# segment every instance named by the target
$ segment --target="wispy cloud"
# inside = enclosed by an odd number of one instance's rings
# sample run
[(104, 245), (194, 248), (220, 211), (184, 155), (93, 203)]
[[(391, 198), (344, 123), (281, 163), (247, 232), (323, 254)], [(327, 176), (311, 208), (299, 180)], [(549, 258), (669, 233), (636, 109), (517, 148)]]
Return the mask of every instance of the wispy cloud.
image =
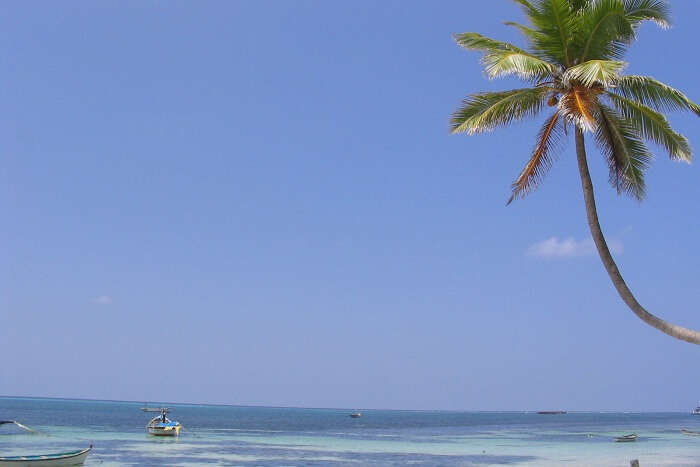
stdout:
[(110, 305), (114, 302), (110, 296), (103, 295), (97, 297), (93, 300), (95, 304), (104, 305)]
[[(529, 256), (544, 258), (554, 258), (552, 259), (581, 257), (596, 254), (596, 249), (593, 240), (589, 237), (581, 240), (577, 240), (572, 237), (563, 238), (555, 237), (550, 238), (534, 244), (529, 247), (526, 253)], [(607, 244), (613, 253), (620, 254), (625, 250), (622, 242), (616, 239), (610, 239)]]

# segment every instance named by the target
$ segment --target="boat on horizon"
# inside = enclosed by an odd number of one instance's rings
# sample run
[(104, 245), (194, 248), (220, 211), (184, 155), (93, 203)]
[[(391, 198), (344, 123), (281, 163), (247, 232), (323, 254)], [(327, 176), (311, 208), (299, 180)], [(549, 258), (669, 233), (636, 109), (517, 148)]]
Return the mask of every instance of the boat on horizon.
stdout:
[(172, 409), (165, 407), (153, 408), (144, 407), (140, 409), (145, 412), (159, 412), (160, 414), (150, 420), (146, 426), (146, 431), (150, 434), (156, 436), (178, 436), (182, 427), (179, 422), (168, 419), (166, 415)]
[(93, 446), (91, 445), (85, 449), (72, 451), (49, 454), (37, 455), (11, 456), (0, 457), (0, 467), (61, 467), (83, 465)]
[(550, 411), (538, 411), (537, 414), (552, 415), (562, 414), (566, 414), (567, 412), (568, 411), (560, 410), (552, 410)]
[(629, 434), (618, 437), (615, 438), (615, 442), (633, 442), (637, 440), (637, 435), (634, 433), (630, 434)]
[(693, 415), (700, 415), (700, 405), (699, 406), (695, 406), (697, 407), (691, 412)]

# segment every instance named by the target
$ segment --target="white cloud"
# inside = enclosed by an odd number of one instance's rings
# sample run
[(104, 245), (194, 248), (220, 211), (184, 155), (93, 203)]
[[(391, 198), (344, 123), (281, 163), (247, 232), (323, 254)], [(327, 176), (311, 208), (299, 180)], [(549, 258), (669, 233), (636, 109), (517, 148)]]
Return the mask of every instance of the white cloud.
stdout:
[(96, 303), (102, 305), (110, 305), (114, 302), (110, 296), (102, 295), (103, 296), (99, 296), (94, 299), (94, 303)]
[[(563, 238), (551, 237), (550, 238), (534, 244), (529, 247), (527, 251), (527, 255), (541, 258), (567, 258), (587, 256), (592, 255), (597, 253), (593, 240), (589, 237), (581, 240), (577, 240), (572, 237)], [(608, 245), (612, 253), (621, 254), (624, 249), (622, 242), (616, 239), (612, 239), (608, 241)]]

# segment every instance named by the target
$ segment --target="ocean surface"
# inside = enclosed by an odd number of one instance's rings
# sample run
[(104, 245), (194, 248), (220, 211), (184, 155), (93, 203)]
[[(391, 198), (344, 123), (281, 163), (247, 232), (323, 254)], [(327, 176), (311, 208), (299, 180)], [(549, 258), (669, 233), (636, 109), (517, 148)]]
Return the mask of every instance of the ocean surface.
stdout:
[[(559, 415), (540, 415), (530, 412), (474, 412), (363, 410), (360, 419), (348, 417), (353, 410), (253, 407), (171, 404), (171, 419), (180, 421), (184, 428), (177, 439), (156, 438), (146, 434), (145, 426), (152, 415), (139, 410), (143, 403), (127, 402), (0, 397), (0, 419), (16, 420), (38, 431), (34, 435), (14, 425), (0, 425), (0, 455), (40, 454), (95, 446), (85, 466), (196, 466), (205, 465), (276, 466), (474, 466), (500, 465), (525, 466), (629, 466), (632, 459), (639, 459), (641, 467), (658, 466), (700, 466), (700, 437), (681, 434), (680, 427), (700, 432), (700, 417), (685, 413), (610, 413), (576, 412)], [(640, 438), (634, 443), (614, 443), (614, 436), (635, 432)]]

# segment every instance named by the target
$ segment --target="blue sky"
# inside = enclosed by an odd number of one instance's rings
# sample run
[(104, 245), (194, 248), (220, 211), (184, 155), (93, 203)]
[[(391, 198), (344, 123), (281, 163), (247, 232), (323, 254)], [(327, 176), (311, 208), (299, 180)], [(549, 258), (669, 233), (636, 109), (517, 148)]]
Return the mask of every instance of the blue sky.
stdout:
[[(512, 2), (290, 2), (131, 2), (7, 3), (2, 6), (0, 38), (4, 44), (0, 160), (0, 320), (5, 359), (0, 367), (0, 394), (239, 404), (427, 409), (687, 410), (699, 400), (698, 347), (671, 339), (639, 321), (618, 298), (590, 244), (571, 141), (538, 191), (506, 208), (510, 185), (527, 159), (542, 119), (476, 137), (448, 135), (448, 118), (468, 93), (519, 86), (516, 80), (486, 81), (475, 54), (457, 48), (450, 35), (469, 30), (520, 43), (517, 34), (501, 22), (523, 18)], [(603, 225), (629, 285), (651, 312), (678, 324), (700, 329), (697, 247), (700, 189), (697, 165), (672, 163), (661, 153), (647, 174), (648, 198), (642, 203), (618, 196), (608, 184), (605, 163), (591, 144), (589, 157)], [(694, 73), (697, 3), (673, 2), (674, 28), (664, 31), (646, 24), (629, 54), (628, 72), (653, 75), (700, 101), (700, 87)], [(692, 115), (672, 114), (672, 124), (700, 149), (699, 121)]]

